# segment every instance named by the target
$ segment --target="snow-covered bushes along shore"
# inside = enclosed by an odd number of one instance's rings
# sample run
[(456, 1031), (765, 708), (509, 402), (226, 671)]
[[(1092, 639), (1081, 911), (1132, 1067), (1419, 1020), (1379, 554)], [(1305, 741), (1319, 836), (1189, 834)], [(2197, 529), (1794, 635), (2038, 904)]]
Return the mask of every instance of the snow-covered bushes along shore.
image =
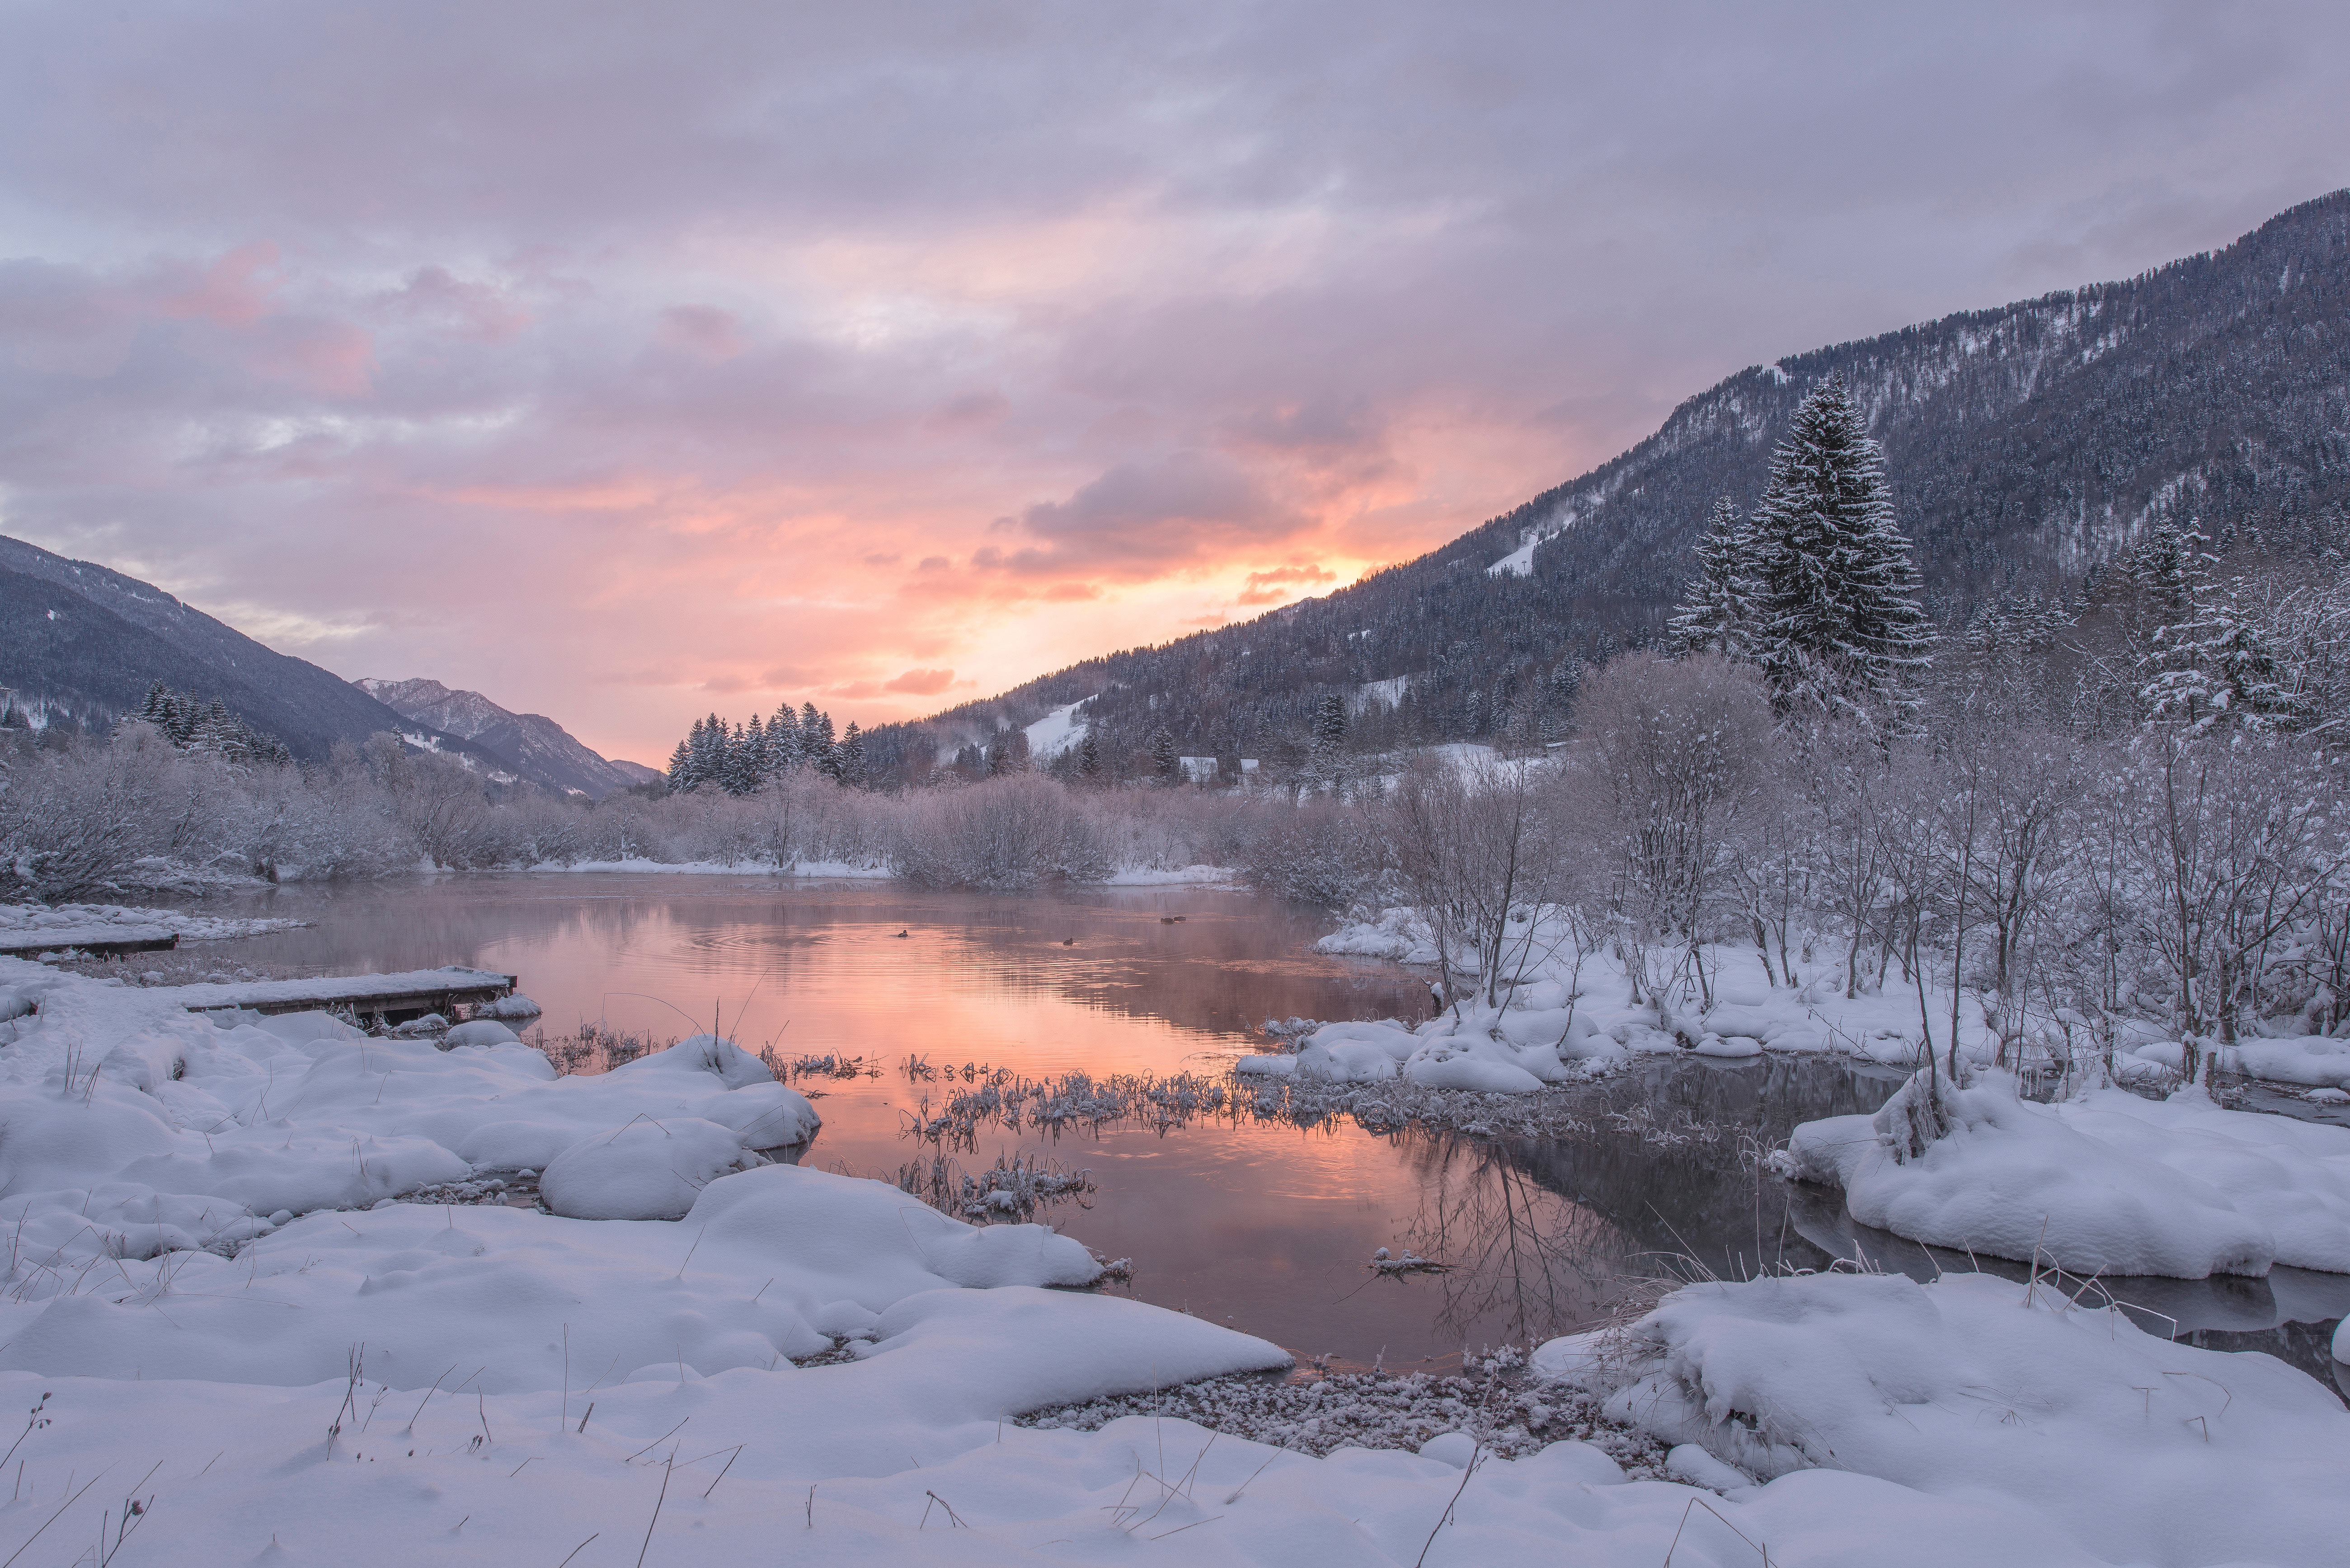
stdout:
[(892, 794), (852, 788), (804, 769), (740, 796), (712, 787), (653, 798), (624, 793), (596, 803), (493, 785), (450, 758), (409, 752), (389, 736), (312, 767), (243, 763), (177, 750), (144, 725), (130, 723), (107, 742), (66, 738), (40, 746), (0, 736), (0, 896), (57, 899), (111, 889), (246, 880), (376, 877), (429, 867), (463, 869), (683, 867), (904, 876), (918, 881), (1002, 888), (1245, 865), (1268, 832), (1303, 815), (1278, 799), (1143, 787), (1080, 789), (1040, 774), (1017, 773), (969, 785), (951, 774), (938, 786)]

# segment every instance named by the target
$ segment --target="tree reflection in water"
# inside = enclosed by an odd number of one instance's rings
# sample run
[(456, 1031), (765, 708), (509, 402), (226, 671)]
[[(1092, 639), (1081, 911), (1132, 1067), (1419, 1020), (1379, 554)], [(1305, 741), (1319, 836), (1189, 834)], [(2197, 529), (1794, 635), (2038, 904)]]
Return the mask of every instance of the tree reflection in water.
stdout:
[(1414, 1170), (1424, 1197), (1402, 1240), (1412, 1251), (1448, 1265), (1446, 1272), (1420, 1281), (1373, 1281), (1371, 1288), (1433, 1289), (1440, 1293), (1440, 1333), (1462, 1334), (1472, 1323), (1513, 1344), (1529, 1344), (1563, 1333), (1600, 1314), (1616, 1294), (1632, 1241), (1603, 1215), (1535, 1181), (1509, 1144), (1414, 1127), (1394, 1136), (1393, 1142)]

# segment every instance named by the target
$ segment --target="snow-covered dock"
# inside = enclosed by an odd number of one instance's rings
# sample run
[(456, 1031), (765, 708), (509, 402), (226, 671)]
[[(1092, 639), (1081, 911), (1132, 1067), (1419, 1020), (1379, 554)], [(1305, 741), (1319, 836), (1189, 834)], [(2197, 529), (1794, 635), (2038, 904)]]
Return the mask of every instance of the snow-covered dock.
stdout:
[(197, 984), (151, 990), (144, 994), (164, 996), (192, 1012), (207, 1012), (234, 1009), (266, 1014), (344, 1010), (370, 1023), (394, 1024), (435, 1012), (454, 1020), (462, 1010), (507, 996), (518, 986), (518, 976), (455, 966), (396, 973)]
[(176, 949), (180, 940), (178, 932), (162, 927), (125, 927), (115, 923), (78, 927), (0, 929), (0, 956), (32, 956), (39, 953), (73, 951), (98, 956)]

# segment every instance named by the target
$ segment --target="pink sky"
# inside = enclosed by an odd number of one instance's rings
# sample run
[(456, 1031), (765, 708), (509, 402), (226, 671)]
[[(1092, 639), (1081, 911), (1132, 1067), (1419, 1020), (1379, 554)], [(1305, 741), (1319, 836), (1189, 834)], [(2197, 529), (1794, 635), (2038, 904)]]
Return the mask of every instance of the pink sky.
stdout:
[(0, 531), (150, 579), (275, 646), (348, 676), (432, 677), (558, 720), (600, 751), (657, 763), (692, 716), (814, 701), (843, 722), (912, 718), (1097, 653), (1252, 615), (1420, 552), (1615, 453), (1719, 376), (1785, 353), (2143, 267), (2227, 240), (2284, 206), (2350, 182), (2345, 18), (2337, 7), (2098, 6), (1785, 8), (1334, 5), (583, 8), (424, 5), (18, 13), (0, 60)]

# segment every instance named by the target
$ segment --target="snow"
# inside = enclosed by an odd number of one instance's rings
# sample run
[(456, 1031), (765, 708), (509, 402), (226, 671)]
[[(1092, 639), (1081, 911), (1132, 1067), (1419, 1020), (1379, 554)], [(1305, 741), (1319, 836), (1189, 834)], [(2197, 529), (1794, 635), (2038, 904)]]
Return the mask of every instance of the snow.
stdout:
[(1165, 868), (1143, 867), (1128, 867), (1118, 869), (1106, 880), (1105, 886), (1222, 886), (1236, 884), (1243, 874), (1236, 868), (1207, 865), (1192, 865), (1180, 867)]
[(1486, 575), (1492, 576), (1531, 576), (1533, 573), (1533, 559), (1535, 549), (1543, 537), (1530, 532), (1521, 537), (1523, 541), (1518, 548), (1486, 568)]
[(1391, 709), (1399, 707), (1412, 678), (1407, 674), (1363, 683), (1357, 687), (1354, 701), (1350, 705), (1352, 711), (1359, 713), (1376, 707)]
[(894, 874), (886, 864), (840, 861), (798, 860), (783, 868), (764, 861), (717, 862), (713, 861), (662, 862), (639, 857), (626, 859), (583, 861), (567, 864), (546, 862), (531, 867), (535, 872), (674, 873), (710, 875), (759, 875), (834, 879), (889, 879)]
[(0, 905), (0, 946), (15, 947), (37, 938), (47, 949), (59, 950), (88, 942), (179, 937), (182, 941), (229, 940), (296, 928), (308, 922), (291, 919), (201, 916), (172, 909), (81, 904), (27, 904)]
[(1055, 708), (1042, 718), (1024, 728), (1032, 763), (1043, 765), (1081, 742), (1088, 728), (1087, 722), (1076, 717), (1076, 711), (1093, 699), (1089, 697)]
[[(479, 1561), (614, 1565), (816, 1557), (848, 1567), (1135, 1560), (1215, 1568), (1326, 1563), (1744, 1567), (1760, 1560), (1835, 1564), (2314, 1564), (2339, 1552), (2338, 1501), (2350, 1487), (2350, 1419), (2329, 1392), (2279, 1362), (2178, 1346), (2037, 1285), (1832, 1276), (1685, 1287), (1635, 1325), (1543, 1346), (1534, 1371), (1577, 1381), (1672, 1447), (1663, 1480), (1635, 1480), (1594, 1444), (1565, 1440), (1504, 1459), (1481, 1444), (1471, 1409), (1414, 1453), (1340, 1447), (1317, 1459), (1164, 1417), (1125, 1417), (1090, 1432), (1018, 1426), (1019, 1414), (1288, 1366), (1285, 1352), (1247, 1334), (1129, 1300), (1083, 1293), (1101, 1267), (1079, 1242), (1040, 1225), (968, 1226), (885, 1184), (767, 1158), (816, 1136), (815, 1109), (728, 1040), (705, 1034), (594, 1078), (561, 1077), (526, 1044), (371, 1039), (322, 1013), (196, 1016), (167, 994), (0, 960), (0, 998), (29, 1004), (0, 1054), (0, 1220), (12, 1239), (0, 1300), (0, 1399), (36, 1414), (16, 1449), (7, 1531), (21, 1546), (52, 1518), (61, 1562), (142, 1499), (126, 1563)], [(1286, 1062), (1501, 1068), (1546, 1054), (1557, 1071), (1629, 1050), (1608, 1032), (1620, 1012), (1550, 978), (1515, 988), (1525, 1004), (1497, 1013), (1324, 1025)], [(2195, 1106), (2105, 1106), (2089, 1101), (2070, 1130), (2118, 1146), (2117, 1116), (2167, 1143), (2234, 1126)], [(651, 1207), (681, 1218), (588, 1218), (451, 1197), (530, 1168), (549, 1208), (611, 1213)], [(2288, 1173), (2315, 1156), (2292, 1132), (2242, 1146)], [(2199, 1181), (2238, 1155), (2214, 1145), (2191, 1159)]]
[(555, 1214), (580, 1220), (676, 1220), (683, 1218), (705, 1188), (720, 1177), (744, 1169), (745, 1148), (732, 1129), (698, 1117), (639, 1121), (574, 1143), (549, 1161), (540, 1178), (541, 1199)]
[(144, 988), (142, 994), (149, 999), (193, 1011), (238, 1008), (282, 1007), (305, 1002), (323, 1004), (347, 1001), (388, 999), (491, 987), (504, 989), (512, 981), (505, 974), (455, 966), (358, 977), (322, 976), (291, 980), (215, 982)]
[[(1925, 1286), (1902, 1277), (1825, 1275), (1690, 1285), (1627, 1334), (1611, 1410), (1669, 1442), (1693, 1444), (1717, 1462), (1772, 1484), (1730, 1490), (1730, 1498), (1758, 1500), (1836, 1471), (1855, 1472), (1946, 1499), (1991, 1505), (2019, 1525), (2028, 1520), (2106, 1561), (2170, 1564), (2251, 1562), (2312, 1564), (2339, 1558), (2341, 1498), (2350, 1494), (2350, 1411), (2309, 1376), (2266, 1355), (2206, 1352), (2140, 1332), (2121, 1310), (2076, 1307), (2060, 1292), (1978, 1274), (1951, 1275)], [(1918, 1542), (1907, 1537), (1888, 1556), (1907, 1557)]]
[(1891, 1111), (1802, 1123), (1789, 1150), (1796, 1175), (1842, 1187), (1853, 1219), (1922, 1242), (2019, 1261), (2051, 1261), (2074, 1272), (2205, 1278), (2216, 1273), (2263, 1276), (2274, 1263), (2350, 1273), (2350, 1129), (2217, 1107), (2199, 1089), (2182, 1090), (2162, 1104), (2110, 1088), (2051, 1106), (2020, 1099), (2012, 1079), (1991, 1073), (1970, 1089), (1949, 1090), (1959, 1126), (1903, 1163), (1886, 1138)]

